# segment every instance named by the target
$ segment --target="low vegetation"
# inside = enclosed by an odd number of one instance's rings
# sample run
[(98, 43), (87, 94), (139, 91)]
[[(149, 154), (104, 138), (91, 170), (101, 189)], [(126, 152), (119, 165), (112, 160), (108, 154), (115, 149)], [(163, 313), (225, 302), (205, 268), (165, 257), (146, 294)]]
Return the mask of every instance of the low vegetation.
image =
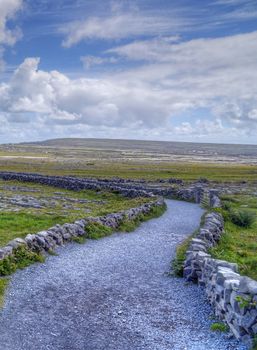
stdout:
[(7, 279), (9, 278), (0, 278), (0, 308), (1, 308), (4, 302), (4, 297), (6, 289), (8, 285), (9, 280)]
[(211, 253), (214, 258), (225, 260), (238, 263), (240, 273), (257, 280), (257, 253), (256, 255), (257, 247), (257, 197), (255, 196), (237, 194), (239, 195), (229, 195), (223, 196), (223, 208), (218, 210), (222, 213), (225, 219), (225, 232), (222, 236), (218, 245), (211, 249)]
[(143, 222), (151, 219), (160, 217), (165, 211), (166, 209), (166, 204), (162, 205), (164, 206), (152, 207), (149, 213), (145, 214), (138, 215), (134, 220), (129, 220), (128, 218), (124, 219), (120, 226), (119, 227), (119, 231), (130, 232), (134, 230), (135, 230), (135, 228)]
[(174, 260), (172, 262), (172, 274), (178, 277), (183, 277), (184, 262), (186, 258), (186, 252), (188, 249), (190, 245), (193, 235), (190, 236), (180, 244), (177, 247), (176, 252), (176, 256)]
[(252, 165), (242, 164), (238, 165), (227, 163), (216, 164), (211, 162), (202, 163), (200, 162), (158, 162), (154, 163), (141, 161), (137, 162), (130, 160), (126, 161), (117, 161), (107, 162), (102, 160), (98, 160), (94, 163), (84, 163), (83, 161), (74, 163), (64, 160), (57, 161), (53, 160), (43, 160), (45, 161), (33, 160), (29, 161), (25, 159), (4, 161), (0, 161), (0, 167), (6, 171), (25, 172), (32, 172), (50, 175), (69, 175), (81, 177), (100, 177), (104, 178), (111, 177), (119, 177), (124, 178), (153, 180), (160, 179), (178, 178), (187, 181), (191, 181), (198, 180), (203, 177), (209, 181), (226, 182), (241, 182), (243, 179), (249, 181), (256, 181), (257, 171), (257, 165)]
[(225, 323), (221, 322), (216, 322), (212, 324), (210, 328), (212, 331), (217, 332), (228, 332), (229, 330), (229, 328)]
[(109, 235), (112, 233), (112, 229), (97, 222), (93, 222), (89, 224), (88, 224), (86, 228), (88, 238), (91, 239), (99, 239)]
[[(143, 222), (160, 216), (165, 212), (166, 208), (166, 204), (163, 205), (163, 206), (151, 208), (150, 212), (146, 214), (142, 214), (137, 216), (134, 220), (130, 220), (126, 217), (120, 224), (116, 231), (123, 232), (131, 232)], [(98, 239), (109, 235), (113, 233), (113, 230), (109, 227), (103, 225), (97, 222), (93, 222), (86, 226), (87, 236), (88, 238), (93, 239)]]
[(173, 177), (187, 181), (197, 180), (201, 178), (212, 181), (227, 182), (256, 181), (257, 173), (257, 166), (255, 158), (256, 146), (232, 146), (188, 144), (173, 143), (169, 145), (165, 143), (128, 141), (122, 142), (110, 140), (104, 140), (100, 143), (96, 140), (87, 140), (79, 143), (75, 140), (66, 140), (62, 143), (58, 142), (29, 145), (13, 145), (0, 147), (0, 168), (5, 171), (28, 172), (33, 172), (52, 175), (72, 175), (82, 177), (116, 177), (153, 180), (160, 179), (167, 179)]
[(7, 276), (13, 273), (18, 269), (22, 269), (36, 262), (42, 262), (44, 261), (44, 257), (43, 255), (32, 252), (25, 247), (20, 246), (14, 250), (14, 253), (8, 257), (0, 261), (0, 276)]
[[(14, 181), (0, 181), (0, 195), (4, 195), (10, 198), (15, 195), (27, 195), (32, 196), (36, 199), (41, 199), (49, 201), (50, 206), (41, 208), (26, 208), (15, 206), (12, 209), (0, 208), (0, 247), (4, 245), (14, 238), (19, 237), (23, 238), (29, 233), (39, 232), (57, 224), (63, 224), (67, 222), (73, 222), (78, 219), (85, 218), (89, 216), (99, 216), (139, 206), (149, 201), (149, 198), (136, 198), (130, 199), (122, 197), (118, 194), (102, 191), (96, 192), (88, 190), (77, 192), (61, 189), (49, 186), (45, 186), (31, 183), (22, 183)], [(51, 208), (51, 201), (56, 196), (61, 198), (61, 200), (56, 199), (56, 205)], [(80, 203), (75, 201), (78, 200), (86, 200), (86, 203)], [(17, 189), (14, 191), (9, 190), (13, 185)], [(38, 192), (29, 192), (37, 188)]]
[(232, 223), (233, 223), (238, 226), (248, 228), (252, 227), (255, 221), (256, 221), (256, 217), (255, 213), (252, 212), (247, 210), (240, 210), (236, 211), (232, 211), (230, 215)]

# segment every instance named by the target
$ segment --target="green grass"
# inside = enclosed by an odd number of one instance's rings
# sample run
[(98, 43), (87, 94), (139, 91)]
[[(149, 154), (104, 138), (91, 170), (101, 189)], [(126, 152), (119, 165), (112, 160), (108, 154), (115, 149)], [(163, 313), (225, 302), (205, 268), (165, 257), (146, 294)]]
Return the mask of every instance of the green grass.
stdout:
[(210, 328), (212, 331), (219, 332), (227, 332), (229, 331), (229, 327), (224, 323), (220, 322), (216, 322), (212, 324)]
[(246, 210), (246, 209), (257, 217), (257, 197), (246, 195), (232, 195), (228, 196), (223, 196), (223, 209), (218, 209), (223, 215), (225, 219), (225, 232), (222, 236), (218, 245), (210, 250), (210, 252), (214, 258), (225, 260), (238, 263), (240, 273), (257, 280), (257, 221), (255, 221), (251, 227), (241, 227), (233, 223), (231, 219), (231, 211)]
[(79, 244), (84, 244), (86, 241), (86, 237), (82, 236), (77, 236), (79, 237), (74, 237), (73, 236), (72, 241)]
[(44, 261), (44, 257), (43, 255), (32, 252), (25, 247), (20, 246), (14, 250), (13, 254), (8, 257), (7, 257), (0, 261), (0, 276), (7, 276), (13, 273), (18, 269), (22, 269), (36, 262), (42, 262)]
[(186, 256), (186, 252), (188, 249), (190, 245), (193, 235), (190, 236), (180, 244), (177, 246), (176, 251), (176, 256), (174, 260), (172, 262), (172, 274), (178, 277), (183, 277), (184, 261), (185, 263)]
[[(135, 218), (132, 220), (127, 219), (129, 218), (125, 218), (120, 224), (116, 231), (127, 232), (131, 232), (143, 222), (160, 216), (165, 212), (166, 208), (166, 204), (162, 205), (164, 206), (152, 207), (151, 209), (147, 214), (143, 214), (139, 215)], [(86, 226), (86, 236), (91, 239), (98, 239), (109, 235), (113, 233), (113, 231), (111, 228), (101, 224), (97, 222), (92, 222)]]
[(167, 208), (165, 203), (163, 206), (160, 206), (152, 207), (149, 213), (145, 214), (138, 215), (134, 220), (130, 220), (127, 218), (124, 219), (120, 225), (118, 229), (119, 231), (130, 232), (134, 231), (137, 226), (141, 223), (143, 222), (151, 219), (160, 217), (166, 210)]
[(7, 287), (9, 282), (9, 279), (7, 278), (0, 278), (0, 309), (3, 306), (5, 293)]
[(60, 192), (65, 197), (73, 199), (77, 199), (98, 200), (98, 202), (92, 202), (84, 204), (72, 204), (77, 207), (73, 209), (65, 209), (60, 205), (54, 208), (46, 208), (40, 209), (26, 208), (18, 212), (4, 211), (0, 211), (0, 246), (4, 245), (14, 238), (19, 237), (23, 238), (29, 233), (35, 233), (48, 228), (57, 224), (63, 224), (67, 222), (73, 222), (78, 219), (85, 218), (89, 216), (100, 216), (138, 206), (143, 204), (149, 202), (150, 198), (137, 198), (129, 199), (113, 193), (101, 191), (102, 192), (86, 191), (76, 192), (67, 190), (63, 190), (55, 187), (39, 185), (31, 183), (11, 182), (0, 181), (0, 186), (18, 186), (23, 188), (32, 189), (37, 188), (40, 192), (14, 192), (0, 189), (0, 193), (12, 196), (17, 193), (22, 194), (28, 194), (38, 198), (47, 198), (51, 199), (55, 194), (55, 192)]
[(0, 246), (3, 246), (11, 240), (18, 237), (24, 238), (28, 233), (35, 233), (51, 227), (52, 226), (58, 223), (65, 223), (65, 218), (61, 216), (51, 216), (42, 214), (36, 215), (38, 214), (31, 214), (23, 212), (21, 213), (0, 213)]
[(232, 223), (233, 223), (238, 226), (246, 228), (251, 228), (256, 220), (256, 214), (248, 210), (243, 209), (243, 210), (232, 211), (230, 215)]
[(113, 232), (111, 228), (101, 224), (97, 222), (92, 222), (86, 226), (86, 233), (88, 238), (91, 239), (99, 239), (109, 235)]
[(173, 177), (189, 181), (197, 180), (203, 178), (211, 181), (224, 182), (239, 182), (243, 180), (252, 181), (256, 181), (257, 173), (257, 165), (224, 163), (202, 162), (193, 162), (151, 161), (151, 158), (144, 160), (144, 157), (136, 161), (131, 159), (118, 160), (110, 157), (111, 161), (101, 158), (93, 162), (86, 159), (80, 159), (74, 162), (74, 157), (69, 157), (65, 158), (60, 155), (56, 155), (55, 158), (39, 160), (40, 159), (14, 159), (6, 160), (0, 159), (0, 168), (2, 171), (33, 172), (51, 175), (71, 175), (81, 177), (112, 177), (133, 178), (137, 179), (142, 178), (150, 180), (159, 179), (167, 179)]
[(6, 289), (9, 281), (8, 278), (3, 278), (3, 276), (8, 276), (15, 272), (18, 269), (22, 269), (36, 262), (43, 262), (44, 260), (44, 256), (30, 251), (27, 248), (23, 247), (18, 247), (14, 252), (14, 254), (0, 261), (0, 309), (3, 305), (4, 299)]

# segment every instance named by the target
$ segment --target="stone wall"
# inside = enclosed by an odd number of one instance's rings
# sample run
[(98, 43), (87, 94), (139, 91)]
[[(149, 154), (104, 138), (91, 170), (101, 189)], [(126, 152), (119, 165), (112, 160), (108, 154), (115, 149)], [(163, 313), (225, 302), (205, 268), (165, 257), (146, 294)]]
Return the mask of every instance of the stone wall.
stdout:
[(139, 215), (143, 214), (145, 215), (151, 212), (152, 209), (156, 207), (161, 207), (165, 204), (163, 198), (158, 198), (150, 202), (137, 207), (104, 216), (96, 217), (88, 217), (84, 219), (78, 220), (73, 223), (67, 223), (63, 225), (56, 225), (44, 231), (33, 234), (28, 234), (25, 239), (17, 238), (8, 243), (6, 246), (0, 249), (0, 260), (2, 260), (11, 255), (12, 255), (16, 248), (20, 246), (25, 246), (30, 250), (36, 252), (46, 252), (54, 250), (58, 246), (60, 246), (67, 242), (71, 241), (75, 238), (81, 236), (88, 237), (87, 226), (93, 222), (97, 222), (110, 228), (113, 230), (118, 229), (119, 225), (125, 220), (135, 220)]
[(238, 273), (238, 268), (237, 264), (211, 258), (210, 254), (208, 254), (208, 249), (214, 246), (219, 241), (224, 229), (224, 224), (222, 216), (214, 212), (206, 215), (203, 226), (200, 228), (197, 236), (193, 238), (189, 249), (187, 252), (184, 268), (184, 276), (187, 281), (197, 282), (205, 288), (208, 300), (214, 308), (216, 316), (227, 323), (230, 329), (236, 338), (240, 339), (251, 348), (253, 341), (257, 334), (257, 282)]
[(217, 206), (218, 198), (217, 191), (208, 189), (205, 185), (197, 184), (187, 186), (182, 182), (171, 183), (171, 184), (162, 187), (158, 182), (153, 184), (147, 183), (143, 180), (136, 182), (131, 180), (115, 179), (79, 178), (74, 177), (50, 176), (28, 173), (0, 172), (0, 177), (4, 180), (14, 180), (37, 183), (47, 185), (78, 191), (85, 189), (96, 190), (108, 190), (117, 192), (124, 196), (132, 198), (141, 196), (144, 197), (163, 196), (164, 197), (200, 203), (206, 194), (208, 198), (208, 205)]

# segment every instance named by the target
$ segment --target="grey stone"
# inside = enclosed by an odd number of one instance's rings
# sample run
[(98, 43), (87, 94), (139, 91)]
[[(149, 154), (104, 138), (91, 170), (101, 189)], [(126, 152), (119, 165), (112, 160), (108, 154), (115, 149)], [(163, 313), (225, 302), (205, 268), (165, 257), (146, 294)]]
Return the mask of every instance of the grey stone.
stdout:
[(242, 317), (240, 318), (239, 325), (243, 327), (246, 331), (250, 329), (254, 324), (257, 320), (257, 310), (253, 310), (246, 312), (246, 314)]
[(256, 335), (257, 333), (257, 321), (253, 326), (252, 324), (252, 328), (251, 326), (253, 333), (254, 334)]
[(255, 281), (252, 279), (248, 277), (243, 276), (240, 280), (239, 289), (240, 292), (245, 293), (253, 294), (257, 295), (257, 281)]

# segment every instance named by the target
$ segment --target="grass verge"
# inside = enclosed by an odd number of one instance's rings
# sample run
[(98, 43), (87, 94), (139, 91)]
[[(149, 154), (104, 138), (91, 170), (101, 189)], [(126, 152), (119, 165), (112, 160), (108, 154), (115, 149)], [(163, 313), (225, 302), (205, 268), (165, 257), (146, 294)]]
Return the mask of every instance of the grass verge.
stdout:
[(44, 262), (44, 257), (43, 255), (32, 252), (25, 247), (21, 246), (13, 250), (13, 254), (0, 261), (0, 276), (7, 276), (13, 273), (18, 269), (22, 269), (36, 262)]
[[(186, 253), (188, 250), (191, 243), (192, 238), (196, 236), (200, 229), (196, 229), (192, 235), (191, 235), (187, 238), (181, 243), (177, 246), (176, 251), (175, 259), (171, 262), (171, 269), (172, 267), (171, 275), (174, 275), (178, 277), (183, 277), (183, 275), (184, 264), (186, 257)], [(204, 224), (204, 220), (207, 213), (206, 211), (201, 217), (200, 223), (200, 227)]]
[(0, 278), (0, 309), (3, 306), (5, 293), (7, 287), (9, 282), (9, 279), (7, 278)]
[(229, 330), (228, 324), (227, 326), (225, 323), (221, 322), (216, 322), (212, 324), (210, 328), (212, 331), (217, 332), (228, 332)]
[[(166, 205), (165, 202), (162, 206), (158, 206), (152, 207), (148, 214), (142, 214), (138, 215), (135, 219), (131, 220), (130, 221), (127, 217), (121, 222), (119, 226), (115, 231), (116, 231), (130, 232), (135, 230), (140, 224), (141, 223), (148, 220), (159, 217), (166, 211)], [(114, 232), (111, 228), (101, 224), (97, 222), (93, 222), (86, 226), (87, 237), (91, 239), (98, 239), (109, 235), (113, 233)]]
[(210, 250), (211, 255), (215, 258), (237, 263), (239, 267), (239, 272), (252, 278), (257, 280), (257, 257), (256, 253), (257, 249), (257, 221), (252, 221), (251, 226), (240, 223), (240, 225), (235, 224), (234, 215), (235, 212), (247, 211), (257, 218), (257, 197), (246, 195), (237, 195), (222, 196), (223, 208), (218, 210), (223, 215), (225, 222), (225, 232), (222, 236), (219, 244)]
[(151, 219), (160, 217), (165, 212), (167, 208), (165, 202), (162, 206), (158, 206), (152, 207), (149, 213), (145, 214), (138, 215), (134, 220), (130, 220), (127, 218), (123, 220), (118, 229), (119, 231), (130, 232), (135, 230), (135, 228), (139, 226), (142, 222), (147, 221)]
[(180, 244), (177, 246), (176, 250), (176, 254), (175, 258), (172, 262), (172, 274), (178, 277), (183, 277), (183, 274), (184, 262), (186, 258), (186, 252), (190, 246), (191, 240), (192, 239), (194, 235), (192, 235), (190, 236)]
[[(18, 269), (22, 269), (36, 262), (41, 262), (45, 261), (43, 255), (37, 254), (30, 251), (27, 248), (23, 247), (17, 247), (19, 248), (15, 249), (14, 254), (0, 261), (0, 276), (7, 276), (13, 273)], [(6, 278), (0, 277), (0, 309), (3, 305), (5, 292), (9, 282), (8, 278)]]

